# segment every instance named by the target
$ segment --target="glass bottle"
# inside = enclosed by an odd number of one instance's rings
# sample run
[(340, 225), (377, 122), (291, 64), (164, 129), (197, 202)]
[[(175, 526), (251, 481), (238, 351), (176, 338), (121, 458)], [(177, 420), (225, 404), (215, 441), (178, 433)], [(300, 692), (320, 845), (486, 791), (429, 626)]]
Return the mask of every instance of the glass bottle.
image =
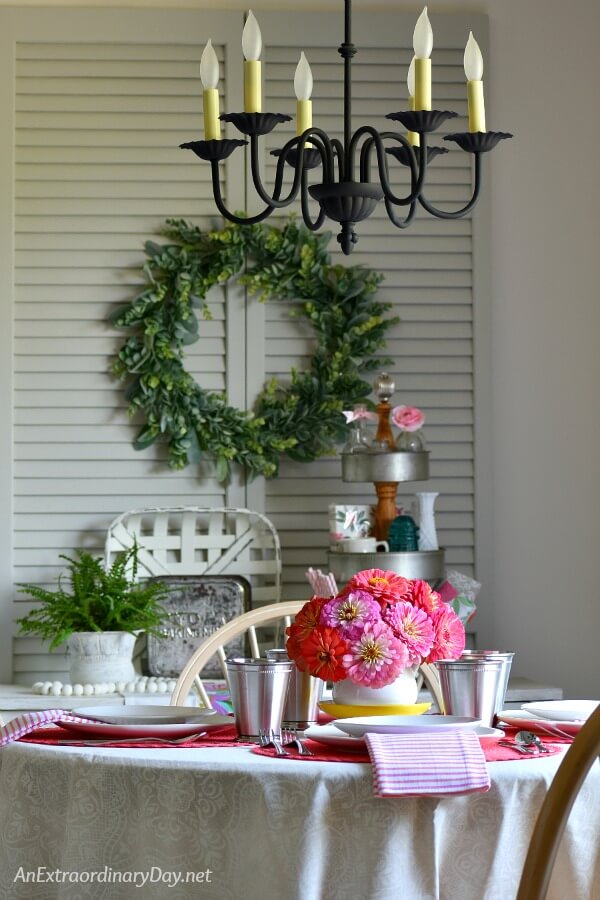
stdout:
[(354, 412), (359, 415), (352, 423), (348, 438), (342, 452), (346, 454), (367, 453), (370, 449), (371, 442), (367, 428), (367, 419), (361, 417), (361, 414), (367, 412), (366, 407), (361, 405), (354, 408)]
[(399, 451), (418, 452), (426, 451), (426, 444), (423, 432), (420, 430), (415, 431), (401, 431), (398, 436), (395, 443), (395, 449)]

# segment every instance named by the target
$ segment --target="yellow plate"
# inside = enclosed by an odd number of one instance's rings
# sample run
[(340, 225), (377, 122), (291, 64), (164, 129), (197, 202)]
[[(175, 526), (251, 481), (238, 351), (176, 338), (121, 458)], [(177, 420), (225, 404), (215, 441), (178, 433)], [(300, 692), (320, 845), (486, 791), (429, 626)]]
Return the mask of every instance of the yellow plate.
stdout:
[(347, 718), (361, 716), (406, 715), (419, 715), (424, 713), (429, 710), (432, 704), (430, 702), (426, 702), (409, 705), (390, 705), (368, 706), (337, 704), (332, 702), (322, 701), (318, 705), (322, 711), (335, 718)]

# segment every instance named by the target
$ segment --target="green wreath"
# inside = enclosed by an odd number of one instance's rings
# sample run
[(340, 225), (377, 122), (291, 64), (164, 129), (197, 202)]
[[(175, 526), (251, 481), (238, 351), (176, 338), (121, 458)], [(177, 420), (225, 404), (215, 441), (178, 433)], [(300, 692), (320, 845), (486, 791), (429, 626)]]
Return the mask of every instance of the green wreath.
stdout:
[[(167, 220), (164, 233), (171, 242), (164, 245), (146, 242), (145, 288), (110, 318), (117, 327), (133, 331), (120, 349), (112, 371), (127, 382), (126, 393), (130, 415), (141, 414), (145, 422), (134, 442), (135, 449), (144, 450), (160, 438), (167, 442), (170, 468), (181, 469), (208, 454), (216, 460), (218, 480), (227, 480), (232, 462), (240, 463), (250, 476), (276, 476), (281, 454), (304, 463), (331, 452), (348, 431), (341, 410), (366, 400), (372, 386), (360, 376), (390, 362), (372, 357), (384, 344), (384, 332), (397, 320), (384, 317), (391, 305), (373, 299), (382, 276), (366, 268), (334, 266), (326, 249), (330, 234), (315, 234), (291, 220), (281, 229), (260, 224), (249, 226), (227, 225), (224, 229), (204, 233), (182, 220)], [(229, 406), (224, 395), (202, 389), (184, 367), (184, 346), (198, 339), (198, 309), (205, 320), (211, 317), (205, 298), (213, 285), (225, 285), (235, 277), (262, 301), (272, 298), (301, 302), (299, 309), (290, 312), (307, 320), (315, 331), (316, 349), (306, 372), (291, 371), (290, 385), (271, 380), (258, 397), (252, 412)]]

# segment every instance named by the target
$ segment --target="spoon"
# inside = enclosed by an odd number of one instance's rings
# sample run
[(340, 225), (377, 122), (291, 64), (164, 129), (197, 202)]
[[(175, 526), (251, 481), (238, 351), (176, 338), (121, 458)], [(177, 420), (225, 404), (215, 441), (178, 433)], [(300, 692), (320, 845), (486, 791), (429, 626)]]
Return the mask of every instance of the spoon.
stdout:
[(538, 735), (526, 730), (522, 730), (517, 732), (514, 739), (516, 743), (523, 747), (535, 747), (542, 753), (548, 753), (549, 751), (547, 747), (543, 745)]

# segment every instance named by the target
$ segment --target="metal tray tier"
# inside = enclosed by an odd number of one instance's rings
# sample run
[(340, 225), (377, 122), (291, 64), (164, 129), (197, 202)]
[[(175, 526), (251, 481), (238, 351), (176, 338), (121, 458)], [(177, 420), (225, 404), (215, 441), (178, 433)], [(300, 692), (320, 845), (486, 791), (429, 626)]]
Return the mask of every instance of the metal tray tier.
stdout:
[(425, 481), (429, 479), (429, 452), (393, 451), (385, 453), (374, 453), (342, 454), (342, 481), (347, 482), (400, 482)]
[(443, 581), (445, 574), (445, 553), (444, 548), (432, 551), (353, 553), (334, 550), (330, 550), (328, 554), (329, 569), (334, 576), (340, 587), (359, 571), (371, 568), (388, 569), (408, 579), (421, 579), (427, 581), (434, 586)]

